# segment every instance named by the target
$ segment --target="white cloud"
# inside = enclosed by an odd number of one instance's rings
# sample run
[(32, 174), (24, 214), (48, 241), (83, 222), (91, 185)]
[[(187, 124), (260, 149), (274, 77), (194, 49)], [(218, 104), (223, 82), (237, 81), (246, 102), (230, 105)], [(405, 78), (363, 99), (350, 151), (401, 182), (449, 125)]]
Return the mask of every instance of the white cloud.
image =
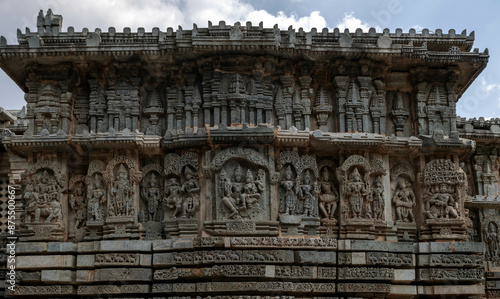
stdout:
[(382, 30), (380, 26), (371, 26), (368, 22), (364, 22), (360, 19), (354, 17), (354, 13), (346, 13), (343, 19), (338, 22), (337, 26), (341, 32), (345, 30), (347, 28), (352, 32), (359, 28), (363, 30), (363, 32), (368, 32), (368, 30), (372, 27), (373, 27), (378, 31), (376, 32), (381, 32)]
[(486, 80), (484, 76), (482, 77), (481, 78), (481, 86), (480, 84), (481, 91), (487, 94), (495, 90), (500, 90), (500, 84), (494, 83), (490, 83)]
[[(264, 10), (256, 10), (252, 5), (240, 0), (148, 0), (147, 5), (141, 1), (133, 0), (109, 1), (97, 0), (75, 1), (63, 0), (29, 0), (21, 2), (9, 2), (9, 12), (19, 12), (24, 22), (15, 22), (19, 28), (29, 27), (32, 31), (36, 29), (36, 16), (38, 12), (34, 7), (42, 7), (45, 15), (47, 8), (52, 8), (54, 13), (63, 15), (64, 32), (68, 26), (74, 27), (76, 32), (85, 27), (92, 31), (97, 27), (105, 31), (114, 26), (119, 33), (125, 27), (129, 27), (134, 31), (139, 27), (144, 27), (148, 32), (155, 26), (165, 31), (168, 26), (177, 29), (178, 24), (185, 29), (191, 29), (194, 22), (200, 27), (206, 27), (209, 20), (215, 25), (224, 20), (228, 26), (240, 21), (243, 25), (247, 21), (251, 21), (255, 26), (262, 21), (265, 27), (272, 27), (277, 23), (281, 29), (286, 29), (291, 25), (295, 28), (303, 27), (305, 31), (315, 27), (321, 29), (328, 26), (325, 18), (321, 16), (319, 11), (315, 11), (305, 16), (299, 16), (293, 13), (288, 15), (281, 11), (276, 14), (272, 14)], [(32, 7), (34, 10), (26, 10), (26, 7)], [(15, 30), (13, 30), (12, 37), (15, 37)], [(4, 14), (0, 12), (0, 20)]]

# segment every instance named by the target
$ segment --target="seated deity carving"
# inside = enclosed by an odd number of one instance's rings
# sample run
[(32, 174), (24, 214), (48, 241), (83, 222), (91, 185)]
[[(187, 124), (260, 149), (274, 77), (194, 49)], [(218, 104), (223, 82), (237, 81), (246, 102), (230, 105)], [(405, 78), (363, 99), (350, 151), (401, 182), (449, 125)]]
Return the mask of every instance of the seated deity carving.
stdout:
[(398, 182), (396, 190), (392, 200), (395, 206), (397, 220), (403, 222), (414, 222), (415, 220), (413, 209), (415, 205), (416, 200), (415, 199), (415, 195), (412, 189), (410, 181), (409, 183), (405, 178), (400, 178)]
[(339, 196), (337, 191), (333, 184), (329, 179), (329, 174), (327, 168), (323, 168), (321, 179), (319, 185), (319, 208), (323, 217), (323, 218), (334, 219), (337, 208)]
[(459, 217), (458, 210), (458, 204), (454, 198), (450, 193), (449, 189), (447, 185), (443, 183), (435, 187), (432, 193), (427, 195), (430, 197), (425, 204), (425, 208), (424, 215), (429, 219), (442, 219), (457, 218)]
[(358, 170), (359, 169), (355, 167), (350, 176), (350, 180), (346, 183), (346, 193), (347, 199), (350, 209), (349, 214), (350, 218), (360, 219), (365, 218), (363, 212), (363, 208), (366, 207), (366, 203), (368, 194), (365, 184), (362, 180)]
[(254, 181), (253, 175), (250, 169), (246, 173), (245, 179), (243, 182), (243, 170), (239, 164), (238, 164), (234, 172), (232, 180), (223, 173), (221, 174), (222, 192), (223, 190), (222, 202), (226, 208), (230, 211), (229, 219), (251, 218), (253, 213), (259, 208), (259, 201), (261, 197), (261, 190), (263, 182), (258, 180), (263, 179), (262, 172), (261, 174), (257, 181)]
[(60, 189), (55, 179), (50, 176), (46, 170), (45, 170), (40, 177), (34, 179), (34, 184), (27, 184), (24, 197), (27, 201), (26, 206), (27, 222), (40, 223), (40, 217), (46, 217), (44, 223), (51, 223), (53, 219), (59, 222), (62, 220), (62, 209), (59, 201), (60, 195)]

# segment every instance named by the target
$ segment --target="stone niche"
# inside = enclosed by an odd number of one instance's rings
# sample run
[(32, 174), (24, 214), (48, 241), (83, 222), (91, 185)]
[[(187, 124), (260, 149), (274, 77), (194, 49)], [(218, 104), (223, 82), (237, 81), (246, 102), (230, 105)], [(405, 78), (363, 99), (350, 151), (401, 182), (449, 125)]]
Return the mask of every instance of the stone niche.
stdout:
[(164, 182), (163, 171), (162, 167), (157, 164), (148, 164), (142, 168), (143, 176), (140, 186), (140, 193), (141, 199), (140, 203), (139, 220), (142, 224), (142, 233), (143, 239), (156, 239), (160, 238), (163, 230), (162, 222), (164, 218), (164, 211), (162, 203), (163, 199)]
[(360, 239), (374, 239), (385, 234), (385, 201), (383, 177), (386, 173), (383, 161), (379, 158), (372, 159), (371, 163), (364, 157), (357, 155), (350, 155), (336, 172), (340, 182), (340, 215), (341, 237)]
[(471, 222), (464, 207), (464, 203), (466, 195), (466, 176), (464, 172), (450, 160), (446, 159), (434, 159), (425, 165), (423, 173), (420, 173), (419, 177), (422, 188), (423, 204), (422, 210), (425, 221), (425, 225), (421, 228), (420, 236), (422, 240), (430, 240), (434, 241), (447, 240), (459, 240), (463, 241), (467, 239), (467, 227), (471, 225)]
[(214, 235), (277, 235), (279, 231), (278, 224), (276, 220), (277, 212), (276, 193), (276, 186), (279, 176), (274, 170), (274, 160), (271, 155), (267, 155), (250, 148), (234, 147), (215, 152), (208, 152), (204, 169), (206, 179), (206, 192), (207, 196), (205, 230)]
[(110, 161), (106, 167), (106, 174), (105, 179), (108, 185), (107, 195), (105, 224), (103, 228), (103, 235), (104, 239), (128, 238), (132, 239), (140, 237), (138, 220), (139, 198), (139, 186), (142, 176), (142, 172), (138, 170), (135, 162), (130, 158), (126, 156), (118, 156)]
[(320, 219), (318, 213), (318, 197), (319, 193), (318, 176), (318, 170), (315, 157), (308, 155), (299, 156), (298, 152), (292, 151), (285, 151), (280, 153), (277, 164), (277, 168), (280, 174), (280, 178), (278, 190), (279, 210), (279, 219), (282, 231), (285, 234), (298, 235), (296, 234), (316, 235), (318, 231), (320, 223)]
[(417, 198), (414, 191), (415, 181), (415, 173), (412, 167), (405, 162), (400, 162), (391, 169), (391, 184), (392, 196), (391, 200), (392, 206), (392, 216), (397, 232), (398, 240), (404, 241), (415, 240), (417, 229), (415, 207), (416, 209)]
[(181, 155), (174, 153), (166, 154), (164, 165), (165, 187), (162, 206), (163, 212), (163, 226), (167, 237), (180, 236), (198, 236), (198, 228), (200, 200), (200, 191), (201, 191), (199, 179), (198, 154), (194, 152), (187, 152)]
[(58, 163), (48, 160), (44, 160), (33, 165), (23, 176), (24, 190), (23, 196), (25, 209), (25, 223), (22, 224), (21, 233), (21, 240), (30, 241), (63, 241), (65, 236), (63, 211), (66, 211), (63, 205), (65, 198), (64, 194), (66, 183), (66, 179)]

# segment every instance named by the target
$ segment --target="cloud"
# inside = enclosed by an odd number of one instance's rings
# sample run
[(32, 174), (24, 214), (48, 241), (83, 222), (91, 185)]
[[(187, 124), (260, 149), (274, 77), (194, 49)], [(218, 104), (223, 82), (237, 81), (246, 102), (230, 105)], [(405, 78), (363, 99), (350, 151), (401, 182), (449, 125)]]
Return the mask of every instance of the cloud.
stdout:
[(365, 22), (355, 17), (353, 12), (351, 13), (346, 13), (344, 14), (344, 18), (338, 22), (337, 26), (341, 32), (345, 30), (346, 28), (350, 30), (352, 32), (359, 28), (363, 30), (363, 32), (368, 32), (368, 30), (372, 27), (373, 27), (378, 31), (376, 32), (381, 32), (382, 30), (380, 26), (371, 26), (369, 23)]
[[(302, 28), (309, 30), (314, 27), (321, 29), (328, 26), (325, 18), (321, 16), (319, 11), (313, 11), (309, 15), (299, 16), (294, 13), (288, 15), (281, 11), (275, 14), (270, 13), (264, 10), (256, 10), (252, 5), (241, 0), (148, 0), (146, 6), (143, 1), (129, 0), (112, 0), (108, 1), (96, 0), (77, 1), (61, 0), (29, 0), (21, 2), (8, 1), (8, 7), (9, 14), (0, 12), (0, 19), (5, 19), (1, 23), (10, 24), (11, 33), (2, 32), (1, 34), (8, 37), (10, 44), (16, 40), (15, 27), (21, 28), (28, 27), (32, 30), (36, 30), (36, 17), (38, 13), (38, 7), (42, 8), (45, 14), (48, 8), (52, 9), (54, 13), (63, 15), (63, 32), (70, 25), (78, 32), (85, 27), (92, 31), (96, 28), (101, 28), (104, 32), (110, 27), (115, 27), (119, 33), (125, 27), (129, 27), (134, 31), (139, 27), (143, 27), (149, 32), (154, 26), (166, 31), (167, 26), (177, 29), (178, 24), (185, 29), (191, 29), (194, 22), (200, 27), (206, 27), (209, 21), (215, 24), (222, 20), (231, 25), (237, 22), (244, 23), (249, 20), (256, 25), (262, 21), (265, 27), (272, 27), (277, 23), (281, 29), (286, 29), (291, 25), (295, 28)], [(4, 26), (0, 28), (8, 28)]]

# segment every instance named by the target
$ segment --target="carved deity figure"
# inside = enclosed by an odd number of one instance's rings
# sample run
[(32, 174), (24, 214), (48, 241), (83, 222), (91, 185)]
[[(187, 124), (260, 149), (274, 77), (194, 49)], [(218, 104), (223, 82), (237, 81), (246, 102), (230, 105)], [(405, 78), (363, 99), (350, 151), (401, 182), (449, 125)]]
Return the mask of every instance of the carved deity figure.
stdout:
[(198, 196), (200, 189), (197, 176), (189, 167), (186, 167), (185, 175), (186, 179), (181, 188), (181, 191), (187, 194), (183, 204), (182, 217), (186, 217), (191, 218), (195, 216), (195, 214), (199, 207), (199, 200)]
[(104, 188), (102, 176), (100, 174), (96, 173), (91, 183), (88, 188), (87, 199), (87, 221), (103, 221), (103, 214), (102, 210), (101, 205), (106, 202), (106, 192)]
[(234, 172), (232, 181), (223, 173), (221, 175), (223, 194), (222, 203), (229, 209), (231, 213), (228, 217), (230, 219), (239, 219), (243, 217), (248, 218), (253, 211), (254, 208), (258, 206), (258, 202), (261, 196), (258, 186), (259, 184), (254, 181), (252, 172), (249, 169), (243, 182), (243, 170), (239, 164), (238, 164)]
[(132, 191), (128, 177), (128, 173), (125, 167), (121, 163), (118, 169), (116, 178), (111, 191), (116, 209), (115, 214), (117, 216), (127, 216), (132, 214), (133, 210), (133, 204)]
[(56, 222), (60, 222), (62, 217), (61, 209), (61, 205), (59, 201), (60, 193), (60, 189), (55, 179), (50, 176), (46, 170), (44, 170), (41, 176), (34, 178), (34, 184), (29, 184), (27, 185), (24, 197), (27, 201), (26, 206), (27, 206), (26, 210), (28, 217), (28, 221), (31, 222), (34, 214), (34, 223), (40, 222), (40, 216), (46, 217), (44, 223), (51, 223), (54, 218)]
[(145, 200), (147, 204), (148, 220), (151, 221), (157, 221), (159, 204), (161, 200), (161, 194), (158, 182), (154, 173), (152, 173), (149, 181), (147, 186), (142, 191), (142, 196)]
[(174, 209), (173, 215), (172, 216), (173, 218), (177, 218), (182, 212), (182, 206), (181, 187), (179, 183), (177, 178), (171, 178), (165, 192), (165, 197), (163, 200), (164, 204), (170, 209)]
[(416, 200), (415, 199), (415, 195), (412, 189), (410, 181), (409, 183), (405, 178), (400, 178), (398, 182), (396, 190), (392, 200), (395, 206), (396, 212), (397, 220), (403, 222), (414, 222), (415, 218), (413, 212), (413, 208), (415, 205)]
[(75, 226), (78, 230), (83, 226), (87, 217), (86, 198), (85, 194), (85, 190), (83, 182), (79, 182), (76, 187), (74, 191), (70, 196), (69, 201), (71, 209), (73, 209), (75, 213)]
[(377, 176), (374, 181), (374, 185), (371, 191), (372, 211), (372, 212), (373, 219), (379, 219), (379, 220), (383, 219), (383, 215), (385, 206), (384, 195), (384, 190), (381, 177)]
[(296, 199), (296, 195), (294, 191), (294, 182), (292, 176), (293, 175), (290, 166), (288, 166), (285, 171), (284, 178), (285, 179), (281, 181), (281, 185), (284, 191), (284, 197), (283, 202), (285, 213), (285, 214), (289, 215), (292, 215), (295, 209)]
[(298, 198), (301, 203), (302, 209), (301, 214), (308, 217), (315, 216), (314, 205), (316, 201), (317, 192), (317, 188), (310, 181), (310, 175), (307, 170), (304, 175), (303, 181), (298, 191)]
[(334, 219), (335, 213), (337, 209), (338, 197), (338, 193), (332, 182), (330, 182), (329, 178), (329, 174), (326, 166), (323, 170), (320, 183), (319, 184), (319, 208), (324, 218)]
[(362, 218), (363, 207), (365, 203), (365, 199), (368, 194), (366, 188), (365, 184), (362, 180), (360, 175), (358, 169), (355, 167), (351, 174), (350, 179), (347, 183), (346, 188), (346, 194), (350, 208), (350, 218)]
[(499, 252), (499, 248), (500, 236), (498, 233), (497, 225), (493, 222), (488, 223), (488, 229), (485, 239), (486, 237), (486, 244), (487, 248), (486, 253), (486, 259), (492, 261), (496, 261), (500, 260)]
[(443, 183), (438, 186), (425, 205), (425, 210), (424, 214), (427, 218), (432, 219), (440, 218), (444, 219), (453, 218), (458, 218), (458, 204), (450, 193), (446, 184)]

